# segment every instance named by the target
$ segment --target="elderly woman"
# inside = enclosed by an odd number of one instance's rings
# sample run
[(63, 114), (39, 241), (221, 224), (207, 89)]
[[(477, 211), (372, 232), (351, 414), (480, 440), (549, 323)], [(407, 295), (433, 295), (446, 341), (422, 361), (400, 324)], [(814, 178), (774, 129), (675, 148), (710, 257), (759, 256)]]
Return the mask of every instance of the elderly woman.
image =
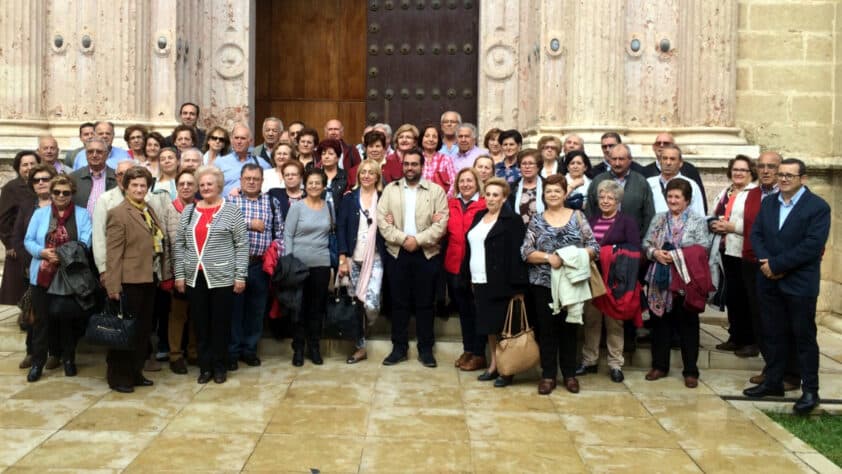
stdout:
[(565, 170), (563, 164), (560, 159), (561, 146), (561, 142), (557, 137), (550, 135), (545, 135), (539, 139), (537, 147), (541, 154), (543, 165), (540, 170), (540, 177), (546, 178), (554, 174), (564, 174)]
[(456, 174), (457, 195), (448, 201), (449, 215), (447, 226), (447, 246), (445, 250), (444, 265), (449, 296), (456, 306), (459, 314), (463, 347), (463, 352), (454, 363), (456, 367), (466, 371), (478, 370), (486, 367), (485, 348), (485, 339), (478, 334), (476, 328), (477, 313), (470, 281), (464, 271), (465, 258), (467, 254), (467, 235), (476, 214), (487, 207), (482, 192), (483, 188), (479, 176), (473, 168), (464, 168)]
[(175, 178), (178, 172), (179, 165), (178, 152), (175, 148), (167, 147), (161, 150), (159, 157), (159, 177), (155, 180), (151, 190), (153, 192), (157, 192), (161, 191), (169, 193), (169, 200), (174, 199), (177, 195), (177, 191), (175, 183)]
[(542, 165), (540, 152), (534, 149), (527, 149), (519, 152), (517, 156), (517, 164), (521, 171), (521, 178), (511, 185), (511, 193), (508, 199), (509, 206), (521, 217), (526, 226), (534, 215), (544, 211), (545, 206), (542, 198), (542, 184), (544, 180), (538, 173)]
[(599, 246), (582, 212), (563, 207), (567, 191), (565, 178), (560, 175), (553, 175), (544, 182), (543, 197), (546, 208), (544, 212), (535, 215), (529, 223), (521, 250), (522, 257), (529, 265), (530, 295), (532, 314), (538, 330), (542, 373), (538, 388), (539, 394), (548, 394), (554, 391), (559, 364), (561, 368), (565, 388), (572, 393), (578, 393), (580, 388), (576, 376), (577, 335), (578, 324), (566, 321), (566, 311), (562, 310), (560, 314), (552, 314), (550, 306), (553, 301), (551, 290), (551, 269), (560, 269), (564, 263), (557, 250), (571, 246), (584, 249), (592, 261), (598, 255)]
[(30, 171), (42, 161), (40, 157), (35, 151), (20, 151), (14, 158), (13, 165), (17, 176), (4, 185), (0, 193), (0, 240), (5, 248), (5, 257), (2, 282), (0, 286), (0, 304), (7, 305), (13, 305), (17, 303), (26, 291), (26, 281), (23, 268), (20, 264), (19, 258), (11, 240), (16, 217), (23, 207), (30, 207), (35, 197), (31, 187), (27, 183)]
[(198, 136), (195, 128), (184, 124), (176, 126), (171, 136), (171, 145), (177, 149), (179, 154), (188, 149), (198, 146)]
[(302, 184), (302, 180), (304, 173), (304, 167), (298, 160), (289, 160), (280, 167), (283, 174), (284, 187), (280, 188), (274, 188), (269, 191), (270, 195), (279, 201), (279, 210), (283, 219), (286, 219), (286, 216), (292, 204), (304, 199), (305, 195)]
[(729, 337), (727, 341), (716, 346), (717, 350), (734, 351), (739, 357), (753, 357), (759, 354), (758, 344), (754, 337), (750, 310), (746, 296), (748, 292), (742, 277), (743, 219), (746, 198), (750, 189), (756, 187), (755, 181), (758, 176), (754, 162), (747, 156), (739, 155), (728, 162), (727, 176), (731, 183), (717, 195), (711, 216), (718, 218), (710, 223), (710, 231), (722, 236), (722, 244), (719, 249), (714, 249), (721, 253), (726, 287), (726, 301)]
[(496, 164), (504, 159), (502, 148), (498, 140), (498, 138), (502, 130), (496, 127), (487, 131), (484, 137), (483, 145), (488, 150), (490, 158), (493, 160), (493, 164)]
[(107, 381), (111, 389), (123, 393), (133, 392), (135, 386), (150, 386), (154, 383), (143, 376), (142, 371), (147, 354), (148, 341), (155, 324), (154, 309), (156, 293), (156, 282), (163, 279), (163, 269), (167, 264), (165, 250), (165, 230), (154, 210), (146, 204), (145, 197), (153, 179), (149, 171), (141, 167), (134, 167), (127, 170), (122, 177), (125, 198), (121, 204), (108, 211), (106, 229), (107, 246), (106, 257), (106, 270), (104, 284), (109, 299), (116, 301), (124, 300), (123, 311), (135, 319), (135, 332), (131, 350), (109, 350), (107, 357)]
[[(364, 153), (363, 158), (372, 160), (380, 166), (381, 176), (381, 180), (384, 185), (402, 178), (403, 171), (401, 162), (395, 154), (386, 155), (388, 139), (386, 135), (382, 132), (375, 129), (365, 134), (364, 139)], [(349, 184), (352, 188), (355, 184), (356, 173), (352, 171), (349, 177)]]
[[(705, 217), (696, 214), (688, 207), (692, 197), (692, 189), (688, 181), (675, 178), (666, 185), (667, 212), (657, 214), (653, 219), (643, 240), (642, 247), (646, 257), (651, 262), (645, 278), (648, 285), (647, 298), (651, 314), (652, 334), (652, 368), (646, 375), (646, 380), (653, 381), (665, 377), (670, 369), (671, 334), (675, 328), (680, 336), (680, 348), (684, 367), (683, 372), (685, 386), (692, 389), (698, 386), (699, 371), (697, 365), (699, 349), (699, 313), (703, 310), (707, 294), (712, 288), (707, 260), (707, 253), (711, 240)], [(683, 285), (684, 278), (678, 274), (679, 269), (695, 282), (693, 287)], [(682, 261), (681, 269), (675, 266), (675, 259), (680, 257)]]
[(130, 125), (125, 130), (124, 135), (124, 139), (128, 147), (128, 152), (130, 157), (140, 163), (145, 163), (145, 153), (146, 141), (148, 134), (146, 127), (139, 125)]
[(357, 167), (357, 186), (342, 199), (337, 218), (337, 235), (339, 259), (338, 273), (340, 277), (350, 274), (350, 294), (362, 302), (360, 316), (360, 336), (357, 342), (355, 351), (346, 361), (349, 365), (367, 359), (365, 330), (378, 317), (381, 305), (381, 291), (383, 280), (383, 263), (380, 255), (385, 249), (383, 238), (377, 230), (376, 213), (378, 199), (382, 188), (379, 165), (374, 160), (363, 160)]
[(307, 127), (301, 130), (298, 135), (297, 144), (298, 144), (297, 153), (299, 162), (304, 166), (304, 170), (306, 171), (316, 166), (317, 162), (317, 157), (315, 150), (319, 143), (319, 138), (318, 133), (315, 129)]
[(343, 169), (339, 167), (339, 159), (342, 153), (342, 146), (340, 140), (330, 139), (326, 139), (321, 142), (317, 148), (316, 153), (319, 157), (319, 167), (324, 171), (327, 181), (324, 198), (334, 211), (338, 208), (343, 196), (348, 188), (348, 173)]
[(274, 165), (274, 169), (265, 171), (261, 192), (268, 193), (271, 189), (280, 188), (285, 188), (285, 183), (283, 177), (283, 172), (282, 168), (284, 163), (296, 159), (295, 148), (290, 143), (280, 143), (273, 151), (272, 158)]
[[(478, 211), (473, 218), (470, 229), (466, 234), (467, 247), (463, 272), (466, 268), (473, 289), (476, 312), (476, 336), (485, 336), (491, 351), (491, 360), (486, 371), (477, 378), (481, 381), (494, 380), (494, 387), (505, 387), (513, 381), (513, 375), (500, 376), (497, 371), (497, 362), (494, 349), (497, 343), (497, 335), (503, 331), (509, 299), (525, 291), (528, 282), (525, 263), (519, 258), (519, 249), (523, 241), (525, 230), (524, 222), (505, 204), (510, 187), (503, 179), (494, 177), (485, 184), (485, 208)], [(477, 351), (485, 352), (481, 342), (477, 342)]]
[(26, 250), (32, 257), (29, 269), (29, 280), (31, 287), (35, 323), (32, 330), (32, 365), (27, 377), (28, 382), (34, 382), (40, 379), (46, 361), (49, 337), (55, 337), (60, 343), (65, 376), (76, 376), (75, 356), (77, 337), (75, 319), (65, 315), (58, 317), (49, 313), (53, 295), (49, 293), (51, 285), (58, 271), (60, 262), (57, 249), (68, 242), (77, 241), (89, 248), (91, 243), (91, 220), (85, 208), (73, 205), (73, 195), (76, 190), (76, 183), (65, 175), (60, 175), (50, 180), (51, 205), (39, 208), (34, 212), (27, 228), (24, 243)]
[[(582, 362), (575, 372), (577, 376), (597, 372), (599, 353), (599, 346), (603, 325), (605, 329), (609, 371), (609, 375), (612, 381), (619, 383), (623, 381), (624, 320), (640, 317), (640, 285), (636, 283), (639, 265), (634, 265), (630, 270), (631, 278), (626, 280), (633, 283), (632, 291), (626, 291), (621, 299), (605, 298), (614, 307), (604, 314), (593, 304), (586, 305), (585, 315), (584, 342), (582, 350)], [(613, 253), (613, 249), (620, 248), (640, 252), (640, 233), (636, 222), (630, 217), (622, 214), (618, 209), (625, 193), (623, 187), (612, 180), (606, 180), (599, 184), (597, 191), (600, 214), (596, 214), (589, 219), (594, 238), (600, 244), (601, 252), (606, 251)]]
[(571, 208), (580, 210), (585, 208), (587, 204), (587, 195), (591, 180), (587, 175), (591, 168), (591, 164), (590, 160), (583, 150), (571, 150), (566, 154), (564, 159), (566, 171), (565, 178), (567, 182), (568, 190), (568, 196), (566, 200), (566, 206)]
[(160, 174), (160, 168), (159, 159), (161, 150), (167, 146), (166, 140), (159, 132), (151, 132), (146, 136), (143, 160), (137, 163), (145, 167), (149, 170), (153, 177), (157, 179)]
[(221, 195), (225, 180), (221, 171), (215, 167), (203, 166), (196, 171), (201, 200), (187, 206), (182, 214), (173, 247), (175, 283), (176, 292), (187, 293), (190, 309), (190, 318), (195, 324), (199, 349), (199, 384), (206, 384), (212, 379), (217, 383), (224, 383), (227, 378), (227, 362), (233, 300), (234, 294), (241, 294), (245, 289), (248, 263), (248, 242), (244, 217), (239, 207), (225, 202)]
[(522, 146), (523, 141), (523, 137), (517, 130), (511, 129), (500, 133), (498, 137), (498, 141), (501, 147), (504, 158), (503, 160), (495, 164), (495, 175), (503, 178), (510, 184), (517, 182), (521, 177), (521, 173), (518, 164), (518, 156)]
[[(57, 174), (56, 167), (46, 164), (39, 164), (30, 170), (28, 182), (36, 197), (29, 205), (22, 205), (16, 216), (11, 239), (11, 246), (15, 251), (16, 259), (20, 266), (19, 274), (24, 278), (23, 282), (28, 285), (27, 281), (24, 276), (31, 262), (31, 257), (24, 247), (24, 238), (30, 221), (35, 210), (51, 205), (50, 188), (50, 182)], [(19, 369), (31, 368), (32, 346), (32, 328), (27, 326), (26, 347), (26, 355), (19, 365)], [(53, 359), (56, 354), (52, 353)], [(57, 348), (52, 347), (53, 351)]]
[(394, 135), (395, 151), (390, 156), (399, 163), (403, 163), (403, 157), (404, 153), (418, 146), (419, 134), (418, 128), (411, 124), (403, 124), (395, 131)]
[(442, 134), (436, 125), (428, 125), (423, 128), (421, 138), (421, 145), (425, 160), (422, 177), (441, 186), (448, 196), (452, 196), (454, 188), (456, 171), (451, 157), (438, 151), (442, 148)]
[(485, 184), (490, 179), (495, 176), (494, 162), (492, 157), (487, 155), (480, 155), (474, 161), (473, 168), (477, 173), (482, 184)]
[(215, 126), (207, 133), (207, 137), (202, 147), (203, 157), (203, 165), (213, 165), (216, 159), (231, 153), (230, 142), (230, 136), (227, 130), (219, 126)]
[(321, 365), (323, 361), (320, 351), (320, 340), (323, 320), (325, 316), (328, 287), (331, 273), (329, 244), (329, 236), (334, 219), (328, 205), (322, 197), (327, 184), (327, 178), (321, 169), (315, 168), (305, 172), (304, 178), (306, 198), (291, 205), (286, 218), (284, 240), (285, 253), (295, 256), (309, 268), (309, 277), (303, 282), (302, 310), (294, 324), (293, 353), (292, 365), (303, 366), (306, 345), (308, 358), (316, 365)]

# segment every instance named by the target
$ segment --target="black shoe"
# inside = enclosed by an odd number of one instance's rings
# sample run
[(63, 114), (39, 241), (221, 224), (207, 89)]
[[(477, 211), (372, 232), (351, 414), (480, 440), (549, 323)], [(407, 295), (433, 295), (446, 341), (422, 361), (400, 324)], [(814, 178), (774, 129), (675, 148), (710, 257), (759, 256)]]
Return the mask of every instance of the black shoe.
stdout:
[(426, 352), (422, 353), (419, 353), (418, 359), (424, 366), (429, 368), (433, 368), (437, 367), (437, 363), (435, 358), (432, 352)]
[(394, 350), (383, 360), (383, 365), (390, 366), (394, 365), (407, 360), (407, 355), (405, 353), (398, 352)]
[(478, 382), (479, 381), (492, 381), (498, 378), (499, 376), (498, 372), (496, 370), (492, 372), (488, 372), (487, 370), (477, 377)]
[(213, 379), (216, 384), (221, 384), (226, 382), (227, 378), (227, 373), (225, 372), (219, 371), (221, 372), (215, 372), (213, 376)]
[(318, 345), (310, 347), (308, 357), (315, 365), (323, 365), (323, 359), (320, 353), (320, 349)]
[(187, 374), (188, 372), (187, 366), (183, 357), (173, 361), (171, 360), (169, 363), (170, 368), (173, 373), (180, 374)]
[(44, 366), (39, 364), (32, 364), (27, 376), (27, 382), (34, 382), (38, 381), (41, 377), (43, 372)]
[(261, 364), (261, 360), (255, 355), (251, 355), (249, 356), (241, 356), (240, 360), (250, 367), (254, 367), (262, 365)]
[(611, 382), (620, 383), (624, 381), (624, 375), (621, 369), (617, 368), (611, 368), (609, 372), (610, 378), (613, 381)]
[(761, 398), (769, 396), (783, 397), (785, 393), (782, 388), (777, 388), (777, 389), (769, 387), (764, 384), (761, 384), (756, 386), (745, 389), (743, 392), (744, 395), (751, 398)]
[(820, 403), (820, 399), (817, 392), (803, 392), (802, 396), (797, 400), (793, 407), (793, 411), (798, 415), (807, 415)]
[(198, 384), (206, 384), (211, 380), (213, 376), (212, 372), (208, 371), (202, 371), (199, 376), (197, 380)]
[(294, 352), (292, 359), (292, 363), (294, 366), (299, 367), (303, 366), (304, 360), (304, 355), (303, 350), (297, 350), (297, 348)]
[(732, 352), (737, 350), (741, 348), (740, 345), (730, 340), (724, 342), (716, 345), (715, 348), (716, 350)]
[(238, 363), (235, 357), (227, 363), (226, 369), (229, 371), (234, 371), (238, 370)]
[(501, 388), (505, 387), (511, 384), (513, 380), (513, 376), (512, 375), (508, 376), (503, 376), (501, 375), (496, 378), (494, 382), (494, 387)]
[(134, 387), (126, 385), (114, 385), (109, 387), (116, 392), (123, 393), (133, 393), (134, 391)]
[(74, 362), (74, 361), (65, 360), (63, 363), (64, 365), (64, 370), (65, 376), (70, 377), (76, 376), (78, 372), (77, 368)]
[(589, 366), (584, 364), (580, 364), (576, 369), (575, 374), (577, 376), (581, 376), (585, 375), (589, 373), (598, 373), (598, 365), (594, 364)]
[(142, 376), (134, 381), (134, 386), (142, 386), (146, 387), (155, 385), (153, 381)]

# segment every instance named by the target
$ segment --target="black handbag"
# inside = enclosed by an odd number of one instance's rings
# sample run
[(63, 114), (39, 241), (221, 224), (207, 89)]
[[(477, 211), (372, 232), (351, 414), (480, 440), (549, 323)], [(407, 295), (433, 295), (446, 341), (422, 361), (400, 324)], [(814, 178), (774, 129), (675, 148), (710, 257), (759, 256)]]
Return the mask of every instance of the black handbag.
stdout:
[(135, 327), (136, 321), (132, 318), (126, 315), (121, 316), (119, 308), (115, 308), (116, 304), (109, 301), (101, 312), (95, 314), (90, 317), (86, 328), (85, 337), (88, 343), (95, 345), (104, 346), (111, 349), (124, 350), (134, 350), (134, 345)]
[(326, 307), (326, 313), (323, 330), (325, 337), (356, 341), (359, 337), (360, 321), (360, 315), (358, 302), (348, 294), (347, 287), (343, 286), (335, 285), (335, 289), (328, 299)]

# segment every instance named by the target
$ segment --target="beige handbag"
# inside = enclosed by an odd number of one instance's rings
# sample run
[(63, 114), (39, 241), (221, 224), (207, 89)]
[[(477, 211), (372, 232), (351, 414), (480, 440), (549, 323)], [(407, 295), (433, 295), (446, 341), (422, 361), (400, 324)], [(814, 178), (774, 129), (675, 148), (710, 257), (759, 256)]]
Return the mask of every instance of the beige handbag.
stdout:
[(591, 260), (590, 265), (590, 272), (589, 283), (593, 299), (605, 295), (607, 291), (601, 275), (595, 262)]
[[(509, 301), (507, 316), (501, 336), (495, 349), (498, 373), (505, 376), (514, 375), (525, 371), (539, 364), (540, 360), (539, 348), (535, 338), (533, 329), (529, 325), (526, 315), (525, 303), (522, 296), (515, 296)], [(520, 333), (512, 334), (513, 313), (515, 303), (519, 305), (520, 319)]]

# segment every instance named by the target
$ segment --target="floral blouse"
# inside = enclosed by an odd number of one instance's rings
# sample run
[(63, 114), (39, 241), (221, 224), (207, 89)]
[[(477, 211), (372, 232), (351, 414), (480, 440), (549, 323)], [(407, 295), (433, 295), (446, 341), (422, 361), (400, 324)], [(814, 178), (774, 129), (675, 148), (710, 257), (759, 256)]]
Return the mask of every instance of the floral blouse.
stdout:
[[(530, 254), (535, 251), (551, 253), (557, 250), (571, 245), (581, 248), (591, 248), (598, 259), (600, 247), (596, 240), (584, 214), (580, 211), (574, 211), (569, 221), (561, 227), (553, 227), (544, 218), (544, 213), (536, 214), (529, 222), (521, 250), (523, 261)], [(540, 264), (529, 264), (528, 271), (529, 284), (551, 288), (551, 267), (548, 262)]]

